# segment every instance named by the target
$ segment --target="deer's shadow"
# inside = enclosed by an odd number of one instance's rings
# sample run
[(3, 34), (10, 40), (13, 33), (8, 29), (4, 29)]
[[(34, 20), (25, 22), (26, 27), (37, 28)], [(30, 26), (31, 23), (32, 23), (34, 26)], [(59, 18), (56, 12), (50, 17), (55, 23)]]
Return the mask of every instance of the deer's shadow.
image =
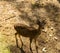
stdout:
[(17, 48), (16, 44), (15, 46), (11, 45), (9, 47), (11, 52), (14, 53), (25, 53), (23, 49), (24, 48), (19, 48), (21, 49)]

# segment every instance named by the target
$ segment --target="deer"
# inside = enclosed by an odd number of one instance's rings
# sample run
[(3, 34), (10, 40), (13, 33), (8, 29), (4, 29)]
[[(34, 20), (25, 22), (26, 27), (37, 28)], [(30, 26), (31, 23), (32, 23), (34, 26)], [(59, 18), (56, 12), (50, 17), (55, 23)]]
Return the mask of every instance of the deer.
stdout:
[(37, 47), (38, 48), (36, 44), (36, 40), (39, 35), (40, 35), (42, 27), (43, 28), (44, 28), (45, 22), (46, 21), (39, 22), (41, 21), (37, 20), (38, 29), (35, 28), (31, 26), (23, 25), (25, 24), (20, 24), (18, 23), (14, 25), (14, 28), (16, 31), (15, 35), (17, 47), (20, 48), (18, 45), (18, 41), (17, 36), (18, 33), (23, 47), (23, 43), (22, 40), (20, 36), (29, 37), (30, 39), (30, 49), (32, 53), (33, 53), (32, 50), (31, 45), (33, 38), (35, 41), (35, 45), (37, 53), (38, 53)]

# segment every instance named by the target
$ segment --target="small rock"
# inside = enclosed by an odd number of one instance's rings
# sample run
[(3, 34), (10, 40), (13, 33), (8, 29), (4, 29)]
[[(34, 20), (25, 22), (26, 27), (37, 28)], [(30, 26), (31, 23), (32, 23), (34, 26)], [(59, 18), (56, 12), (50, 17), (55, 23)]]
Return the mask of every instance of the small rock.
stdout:
[(51, 27), (51, 31), (52, 30), (55, 28)]
[(44, 52), (46, 52), (47, 51), (45, 46), (42, 50)]
[(56, 40), (58, 40), (58, 38), (56, 37), (53, 38)]
[(54, 36), (50, 34), (49, 36)]

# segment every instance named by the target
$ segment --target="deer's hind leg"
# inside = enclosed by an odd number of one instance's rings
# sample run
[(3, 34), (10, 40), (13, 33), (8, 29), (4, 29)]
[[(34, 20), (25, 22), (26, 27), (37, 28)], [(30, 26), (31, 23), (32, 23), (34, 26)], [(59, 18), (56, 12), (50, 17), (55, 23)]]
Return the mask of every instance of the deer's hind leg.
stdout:
[(19, 49), (18, 42), (17, 33), (15, 33), (16, 44)]
[[(15, 33), (16, 44), (18, 48), (21, 48), (23, 45), (23, 43), (21, 38), (19, 34), (17, 33)], [(20, 45), (20, 43), (21, 43), (21, 44)]]
[(19, 34), (19, 38), (21, 42), (21, 47), (23, 47), (23, 45), (24, 45), (20, 35)]
[(21, 53), (25, 53), (22, 47), (23, 45), (23, 43), (21, 37), (19, 35), (20, 40), (22, 44), (21, 48), (19, 47), (18, 42), (18, 37), (17, 33), (15, 33), (16, 43), (17, 47), (21, 50)]

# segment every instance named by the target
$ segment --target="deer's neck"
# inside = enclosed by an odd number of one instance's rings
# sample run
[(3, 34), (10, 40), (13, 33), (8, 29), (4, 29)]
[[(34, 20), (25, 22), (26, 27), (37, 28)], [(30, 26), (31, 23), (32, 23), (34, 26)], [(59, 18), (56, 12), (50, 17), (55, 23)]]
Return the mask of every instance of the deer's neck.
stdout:
[(38, 30), (39, 32), (41, 27), (39, 25)]

